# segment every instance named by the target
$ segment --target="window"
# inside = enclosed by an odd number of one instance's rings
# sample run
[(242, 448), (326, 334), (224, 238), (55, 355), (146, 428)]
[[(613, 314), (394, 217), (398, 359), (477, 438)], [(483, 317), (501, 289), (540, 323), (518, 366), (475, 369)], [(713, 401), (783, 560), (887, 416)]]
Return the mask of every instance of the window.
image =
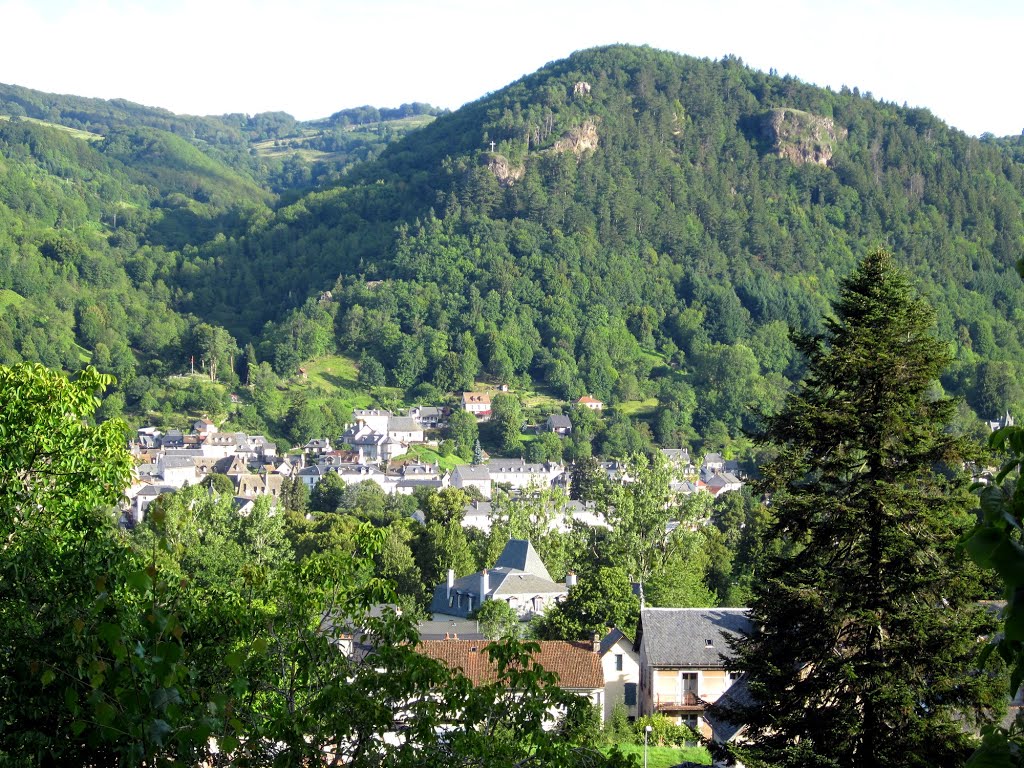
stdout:
[(623, 671), (624, 665), (623, 658), (623, 654), (615, 654), (615, 671)]
[(637, 683), (626, 683), (624, 687), (624, 704), (627, 706), (635, 706), (637, 702)]

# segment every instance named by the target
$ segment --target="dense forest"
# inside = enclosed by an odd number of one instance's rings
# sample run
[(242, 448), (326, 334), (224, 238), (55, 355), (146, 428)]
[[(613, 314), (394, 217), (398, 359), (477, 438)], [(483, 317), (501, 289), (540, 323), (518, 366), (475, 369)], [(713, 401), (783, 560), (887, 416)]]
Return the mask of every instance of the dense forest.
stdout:
[[(592, 394), (610, 404), (651, 403), (629, 445), (726, 445), (762, 413), (774, 411), (804, 365), (789, 338), (790, 329), (818, 332), (840, 280), (864, 253), (880, 244), (890, 248), (938, 312), (938, 331), (956, 357), (941, 383), (966, 400), (959, 426), (977, 432), (980, 418), (1024, 410), (1020, 324), (1024, 291), (1013, 268), (1022, 252), (1024, 184), (1020, 137), (972, 139), (924, 111), (881, 102), (855, 89), (836, 92), (749, 69), (740, 59), (700, 60), (644, 48), (614, 46), (580, 52), (447, 115), (426, 105), (344, 110), (318, 123), (300, 124), (285, 114), (191, 118), (133, 105), (0, 88), (2, 157), (0, 247), (6, 256), (0, 277), (0, 352), (6, 361), (32, 358), (71, 369), (88, 357), (121, 380), (122, 398), (110, 412), (166, 413), (187, 409), (159, 389), (159, 377), (212, 358), (226, 383), (292, 375), (303, 361), (338, 352), (361, 363), (367, 387), (385, 385), (401, 399), (439, 401), (477, 381), (541, 386), (556, 400)], [(286, 414), (303, 404), (278, 402), (249, 420), (276, 435), (290, 434)], [(340, 150), (328, 170), (309, 151)], [(40, 120), (95, 134), (84, 137), (33, 122)]]

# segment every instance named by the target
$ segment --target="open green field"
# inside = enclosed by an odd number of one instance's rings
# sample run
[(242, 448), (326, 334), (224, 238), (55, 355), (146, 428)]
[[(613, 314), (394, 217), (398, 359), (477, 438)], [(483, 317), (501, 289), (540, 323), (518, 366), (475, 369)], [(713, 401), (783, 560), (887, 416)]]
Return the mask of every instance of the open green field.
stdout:
[[(32, 122), (41, 125), (47, 126), (70, 134), (75, 137), (88, 141), (98, 141), (104, 138), (102, 135), (62, 125), (28, 117), (19, 117), (18, 119), (28, 122)], [(4, 115), (0, 115), (0, 120), (12, 120), (11, 116)]]
[(0, 311), (10, 305), (18, 305), (25, 301), (25, 298), (13, 290), (7, 289), (0, 289)]
[[(682, 748), (649, 746), (648, 751), (648, 768), (670, 768), (687, 761), (704, 765), (711, 765), (710, 755), (704, 747), (688, 747)], [(634, 756), (637, 766), (643, 766), (644, 750), (643, 745), (619, 744), (618, 748), (624, 754)], [(608, 752), (606, 747), (603, 751)]]
[(311, 385), (317, 386), (330, 392), (339, 388), (352, 389), (357, 386), (358, 368), (356, 362), (350, 358), (340, 355), (334, 355), (321, 358), (317, 360), (304, 363), (301, 367), (306, 370), (307, 378)]
[(649, 398), (641, 401), (627, 401), (616, 406), (617, 410), (632, 418), (647, 416), (653, 414), (658, 408), (658, 398)]
[(449, 471), (460, 465), (468, 464), (468, 462), (457, 455), (453, 454), (447, 457), (442, 456), (428, 446), (422, 445), (411, 446), (408, 453), (398, 459), (403, 460), (409, 459), (413, 460), (418, 459), (425, 463), (433, 463), (437, 462), (441, 469)]

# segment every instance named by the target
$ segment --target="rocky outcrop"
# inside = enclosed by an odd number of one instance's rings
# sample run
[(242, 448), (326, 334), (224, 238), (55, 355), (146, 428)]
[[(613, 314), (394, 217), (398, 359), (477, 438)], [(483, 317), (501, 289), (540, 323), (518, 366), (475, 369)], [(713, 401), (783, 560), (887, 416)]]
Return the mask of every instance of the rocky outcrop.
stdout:
[(584, 81), (580, 81), (574, 84), (573, 93), (576, 98), (590, 95), (591, 91), (591, 87), (589, 83)]
[(498, 154), (492, 154), (488, 162), (488, 168), (502, 186), (507, 187), (511, 187), (524, 176), (525, 170), (524, 166), (514, 166), (505, 156)]
[(799, 165), (809, 162), (827, 166), (833, 157), (835, 146), (847, 136), (846, 129), (836, 127), (832, 119), (799, 110), (789, 109), (775, 109), (763, 116), (761, 127), (763, 138), (770, 144), (778, 156)]
[(588, 119), (579, 126), (570, 130), (553, 145), (552, 151), (559, 153), (571, 151), (578, 157), (588, 151), (592, 151), (597, 149), (599, 142), (596, 119)]

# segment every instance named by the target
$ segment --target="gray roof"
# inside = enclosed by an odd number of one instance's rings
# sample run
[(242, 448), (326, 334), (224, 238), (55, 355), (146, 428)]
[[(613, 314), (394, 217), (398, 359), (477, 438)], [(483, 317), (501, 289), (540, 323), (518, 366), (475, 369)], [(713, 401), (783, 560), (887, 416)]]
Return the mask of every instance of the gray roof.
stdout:
[(568, 429), (572, 426), (571, 421), (568, 416), (557, 414), (550, 414), (547, 421), (552, 429)]
[(617, 627), (613, 627), (605, 637), (601, 641), (599, 655), (604, 656), (619, 640), (624, 638), (628, 644), (632, 645), (632, 641), (622, 630)]
[[(734, 739), (746, 726), (742, 723), (734, 723), (723, 717), (718, 709), (712, 708), (705, 713), (704, 717), (712, 731), (712, 740), (718, 743), (726, 743)], [(749, 689), (748, 680), (746, 674), (737, 679), (714, 704), (719, 705), (737, 706), (745, 707), (755, 703)]]
[(461, 464), (456, 466), (453, 472), (453, 478), (457, 475), (460, 481), (486, 481), (490, 480), (490, 471), (487, 465), (481, 465)]
[(651, 667), (707, 668), (725, 668), (724, 658), (733, 656), (723, 633), (745, 634), (751, 631), (747, 608), (648, 608), (642, 610), (635, 646), (644, 652)]
[(495, 564), (495, 568), (507, 568), (521, 571), (541, 577), (547, 581), (552, 582), (550, 575), (536, 551), (528, 540), (516, 539), (511, 539), (507, 543)]
[(195, 469), (195, 458), (202, 458), (198, 456), (173, 456), (165, 455), (161, 460), (159, 465), (164, 469), (187, 468)]
[(524, 593), (543, 594), (560, 594), (566, 591), (564, 584), (557, 583), (548, 578), (528, 573), (523, 573), (501, 569), (496, 569), (489, 572), (489, 584), (492, 595), (519, 595)]
[(391, 416), (388, 421), (388, 431), (411, 432), (419, 431), (423, 428), (413, 418), (405, 416)]
[[(566, 594), (565, 585), (552, 580), (536, 552), (528, 541), (512, 539), (507, 543), (495, 566), (488, 571), (488, 594), (493, 596), (517, 595)], [(446, 582), (435, 587), (433, 599), (429, 610), (433, 613), (464, 616), (470, 612), (466, 605), (459, 605), (457, 600), (451, 607), (448, 603)], [(475, 598), (472, 602), (478, 608), (480, 603), (480, 573), (474, 573), (454, 580), (453, 589), (455, 593)]]

